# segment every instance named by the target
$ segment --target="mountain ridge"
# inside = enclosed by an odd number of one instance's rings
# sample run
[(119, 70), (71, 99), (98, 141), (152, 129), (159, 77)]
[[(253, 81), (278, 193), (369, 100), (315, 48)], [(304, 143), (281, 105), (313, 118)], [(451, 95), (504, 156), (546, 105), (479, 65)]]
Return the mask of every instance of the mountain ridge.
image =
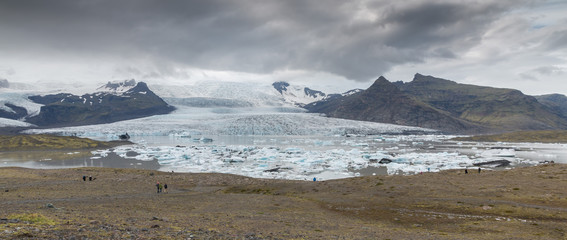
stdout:
[(535, 97), (523, 94), (521, 91), (515, 89), (501, 88), (496, 88), (466, 84), (462, 84), (449, 80), (416, 74), (412, 82), (406, 83), (402, 85), (397, 84), (401, 90), (434, 107), (450, 113), (453, 116), (468, 121), (488, 126), (497, 130), (507, 131), (522, 130), (541, 130), (562, 129), (567, 128), (567, 120), (553, 112), (547, 107), (538, 102)]
[(535, 97), (526, 95), (515, 89), (496, 88), (464, 84), (449, 80), (423, 75), (417, 73), (412, 81), (408, 83), (398, 82), (390, 82), (382, 76), (377, 79), (374, 84), (361, 93), (328, 101), (320, 101), (305, 106), (310, 112), (323, 113), (330, 117), (400, 124), (431, 128), (453, 133), (472, 133), (505, 132), (520, 130), (540, 130), (563, 129), (567, 128), (567, 119), (538, 101)]
[(471, 123), (454, 118), (441, 111), (421, 102), (417, 101), (410, 96), (402, 92), (392, 83), (388, 81), (385, 77), (381, 76), (368, 89), (346, 96), (339, 97), (325, 101), (320, 101), (305, 106), (310, 112), (323, 113), (330, 117), (334, 117), (357, 120), (387, 123), (436, 129), (451, 132), (463, 131), (469, 129), (477, 129), (478, 127)]

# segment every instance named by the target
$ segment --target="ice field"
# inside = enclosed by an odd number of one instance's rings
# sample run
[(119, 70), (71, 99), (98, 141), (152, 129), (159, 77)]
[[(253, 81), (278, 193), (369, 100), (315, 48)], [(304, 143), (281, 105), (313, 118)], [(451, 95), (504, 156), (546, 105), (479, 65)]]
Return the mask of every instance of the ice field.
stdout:
[[(567, 153), (567, 146), (559, 144), (470, 143), (450, 141), (453, 136), (441, 135), (432, 130), (403, 126), (329, 118), (314, 114), (304, 113), (292, 108), (201, 108), (181, 107), (175, 113), (109, 124), (27, 131), (31, 133), (49, 133), (87, 137), (99, 140), (116, 140), (119, 134), (128, 133), (135, 144), (122, 146), (107, 150), (94, 151), (91, 159), (103, 158), (113, 153), (124, 159), (142, 162), (157, 160), (161, 171), (190, 172), (207, 172), (228, 173), (260, 178), (304, 180), (325, 180), (379, 174), (414, 174), (452, 169), (479, 168), (473, 164), (506, 159), (510, 164), (502, 168), (536, 164), (546, 161), (562, 162)], [(491, 165), (483, 165), (484, 170), (496, 169)]]

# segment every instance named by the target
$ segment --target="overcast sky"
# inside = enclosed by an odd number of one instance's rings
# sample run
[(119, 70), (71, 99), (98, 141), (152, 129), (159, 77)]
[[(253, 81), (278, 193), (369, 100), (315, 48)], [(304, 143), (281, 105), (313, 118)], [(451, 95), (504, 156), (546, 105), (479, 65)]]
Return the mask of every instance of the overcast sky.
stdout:
[(16, 82), (78, 82), (86, 84), (133, 78), (151, 83), (162, 82), (177, 84), (205, 80), (246, 81), (285, 81), (304, 84), (316, 89), (367, 87), (381, 75), (392, 81), (411, 81), (416, 72), (470, 84), (518, 89), (528, 94), (567, 93), (567, 0), (534, 1), (530, 0), (477, 0), (473, 1), (445, 0), (409, 0), (401, 1), (379, 0), (204, 0), (200, 1), (134, 0), (1, 0), (0, 5), (0, 77)]

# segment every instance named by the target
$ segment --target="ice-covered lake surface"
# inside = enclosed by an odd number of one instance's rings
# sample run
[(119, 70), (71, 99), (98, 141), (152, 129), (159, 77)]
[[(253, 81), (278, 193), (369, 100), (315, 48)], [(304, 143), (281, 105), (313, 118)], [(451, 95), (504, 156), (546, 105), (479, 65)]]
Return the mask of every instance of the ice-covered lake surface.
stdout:
[[(44, 168), (55, 167), (103, 166), (138, 167), (179, 172), (209, 172), (228, 173), (260, 178), (268, 178), (302, 180), (325, 180), (379, 174), (414, 174), (422, 172), (435, 172), (448, 169), (479, 169), (475, 164), (497, 161), (491, 164), (481, 165), (483, 169), (488, 170), (508, 161), (506, 168), (524, 165), (533, 165), (547, 161), (567, 164), (567, 145), (559, 144), (490, 143), (458, 142), (449, 140), (455, 136), (442, 135), (430, 130), (393, 125), (328, 118), (291, 109), (252, 110), (215, 108), (182, 108), (172, 114), (108, 124), (65, 128), (34, 130), (29, 133), (53, 133), (63, 135), (73, 135), (101, 140), (116, 140), (119, 134), (129, 133), (134, 144), (117, 147), (113, 149), (93, 151), (89, 156), (83, 156), (61, 165), (61, 160), (46, 159), (26, 161), (3, 158), (0, 153), (0, 160), (6, 166), (20, 166)], [(97, 165), (102, 158), (107, 160)], [(123, 164), (118, 166), (116, 160)]]

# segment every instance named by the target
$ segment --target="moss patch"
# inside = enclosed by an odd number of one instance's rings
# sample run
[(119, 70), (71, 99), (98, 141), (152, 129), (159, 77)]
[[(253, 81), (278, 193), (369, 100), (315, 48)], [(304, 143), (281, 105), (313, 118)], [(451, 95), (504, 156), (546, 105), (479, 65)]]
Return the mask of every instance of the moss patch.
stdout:
[(91, 139), (85, 138), (62, 136), (58, 136), (41, 134), (39, 135), (27, 135), (5, 136), (0, 136), (0, 150), (5, 151), (37, 150), (64, 150), (87, 149), (108, 148), (127, 143), (128, 142), (108, 142), (96, 141)]

